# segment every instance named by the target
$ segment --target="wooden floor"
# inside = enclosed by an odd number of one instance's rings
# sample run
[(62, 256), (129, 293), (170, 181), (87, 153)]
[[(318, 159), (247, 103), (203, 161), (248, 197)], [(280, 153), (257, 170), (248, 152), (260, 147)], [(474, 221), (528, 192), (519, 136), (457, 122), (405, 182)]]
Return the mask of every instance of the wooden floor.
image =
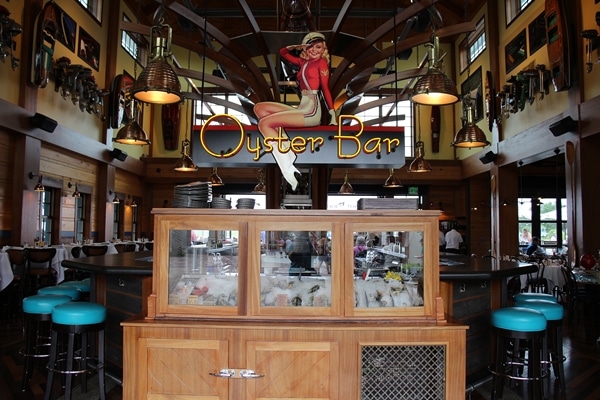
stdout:
[[(565, 337), (563, 343), (564, 352), (566, 356), (565, 369), (567, 388), (566, 393), (562, 393), (554, 388), (550, 394), (549, 399), (560, 399), (579, 400), (600, 399), (600, 345), (597, 341), (600, 331), (596, 325), (591, 323), (592, 319), (590, 315), (583, 315), (579, 320), (568, 324), (568, 318), (565, 318)], [(43, 400), (46, 379), (44, 370), (40, 368), (35, 371), (33, 378), (25, 391), (21, 392), (21, 385), (23, 366), (23, 358), (18, 352), (23, 344), (23, 332), (21, 320), (18, 315), (8, 316), (6, 312), (6, 306), (2, 305), (3, 310), (0, 319), (0, 400), (12, 400), (16, 399), (31, 400)], [(466, 388), (465, 398), (475, 400), (486, 399), (483, 383), (480, 387), (476, 384)], [(122, 388), (113, 381), (107, 394), (107, 400), (115, 400), (122, 399)], [(516, 396), (511, 397), (517, 399), (522, 397), (523, 387), (512, 388)], [(99, 397), (85, 396), (76, 398), (82, 400), (94, 399)], [(55, 399), (61, 393), (56, 393)]]

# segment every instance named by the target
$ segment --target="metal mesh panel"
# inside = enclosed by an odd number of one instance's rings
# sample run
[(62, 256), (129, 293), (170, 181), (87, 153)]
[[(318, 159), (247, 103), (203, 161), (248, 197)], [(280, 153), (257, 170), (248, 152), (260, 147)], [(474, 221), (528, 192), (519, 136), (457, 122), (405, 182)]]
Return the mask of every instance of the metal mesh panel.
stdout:
[(361, 393), (361, 400), (432, 400), (445, 398), (445, 383), (446, 347), (442, 345), (393, 345), (391, 346), (363, 346), (361, 353), (362, 358)]

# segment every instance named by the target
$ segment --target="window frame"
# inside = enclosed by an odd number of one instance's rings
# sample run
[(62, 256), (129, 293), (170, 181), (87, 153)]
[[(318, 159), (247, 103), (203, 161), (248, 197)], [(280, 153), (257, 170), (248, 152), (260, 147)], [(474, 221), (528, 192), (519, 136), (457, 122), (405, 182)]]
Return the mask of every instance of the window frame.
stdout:
[(104, 0), (76, 0), (77, 4), (83, 8), (101, 27), (102, 25), (102, 16), (103, 10)]
[[(485, 18), (484, 16), (476, 23), (476, 29), (465, 36), (459, 45), (459, 65), (461, 74), (474, 63), (477, 58), (484, 53), (487, 48), (487, 42)], [(482, 45), (478, 45), (482, 39)], [(473, 51), (477, 47), (477, 52)]]
[(505, 0), (505, 10), (506, 28), (519, 17), (530, 5), (534, 3), (535, 0)]

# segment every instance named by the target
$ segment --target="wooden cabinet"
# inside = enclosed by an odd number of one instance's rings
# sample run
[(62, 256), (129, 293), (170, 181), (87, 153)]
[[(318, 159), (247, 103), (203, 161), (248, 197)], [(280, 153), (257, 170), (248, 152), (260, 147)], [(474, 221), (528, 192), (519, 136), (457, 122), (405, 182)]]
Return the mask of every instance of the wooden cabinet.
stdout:
[[(147, 318), (124, 322), (124, 399), (333, 399), (406, 398), (440, 399), (465, 397), (465, 326), (447, 323), (444, 318), (444, 307), (439, 292), (438, 238), (438, 212), (408, 210), (340, 212), (309, 210), (233, 210), (155, 209), (155, 243), (152, 293), (149, 297)], [(407, 264), (400, 263), (390, 275), (355, 273), (354, 238), (366, 232), (391, 233), (402, 239)], [(331, 240), (330, 274), (317, 265), (324, 261), (312, 248), (319, 236)], [(262, 245), (280, 237), (290, 238), (299, 254), (289, 251), (286, 257)]]

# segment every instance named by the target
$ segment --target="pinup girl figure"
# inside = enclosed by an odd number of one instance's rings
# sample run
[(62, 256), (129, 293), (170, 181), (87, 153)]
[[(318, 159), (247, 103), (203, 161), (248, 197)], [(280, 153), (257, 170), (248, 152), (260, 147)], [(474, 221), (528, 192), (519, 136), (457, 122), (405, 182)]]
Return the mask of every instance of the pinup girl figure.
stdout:
[[(298, 108), (276, 102), (260, 102), (255, 105), (254, 111), (259, 120), (258, 129), (264, 137), (277, 137), (279, 128), (297, 128), (317, 126), (321, 123), (321, 108), (318, 93), (321, 89), (327, 104), (331, 118), (330, 124), (336, 125), (336, 118), (331, 94), (329, 88), (329, 67), (328, 63), (329, 57), (324, 35), (317, 32), (311, 32), (306, 35), (300, 45), (292, 45), (280, 49), (280, 54), (283, 59), (299, 67), (298, 78), (302, 96)], [(282, 152), (275, 148), (272, 153), (285, 179), (295, 190), (298, 183), (295, 173), (301, 174), (294, 165), (296, 154), (287, 147), (286, 151)], [(291, 54), (291, 50), (302, 50), (299, 57)], [(282, 132), (282, 136), (287, 136), (286, 132)]]

